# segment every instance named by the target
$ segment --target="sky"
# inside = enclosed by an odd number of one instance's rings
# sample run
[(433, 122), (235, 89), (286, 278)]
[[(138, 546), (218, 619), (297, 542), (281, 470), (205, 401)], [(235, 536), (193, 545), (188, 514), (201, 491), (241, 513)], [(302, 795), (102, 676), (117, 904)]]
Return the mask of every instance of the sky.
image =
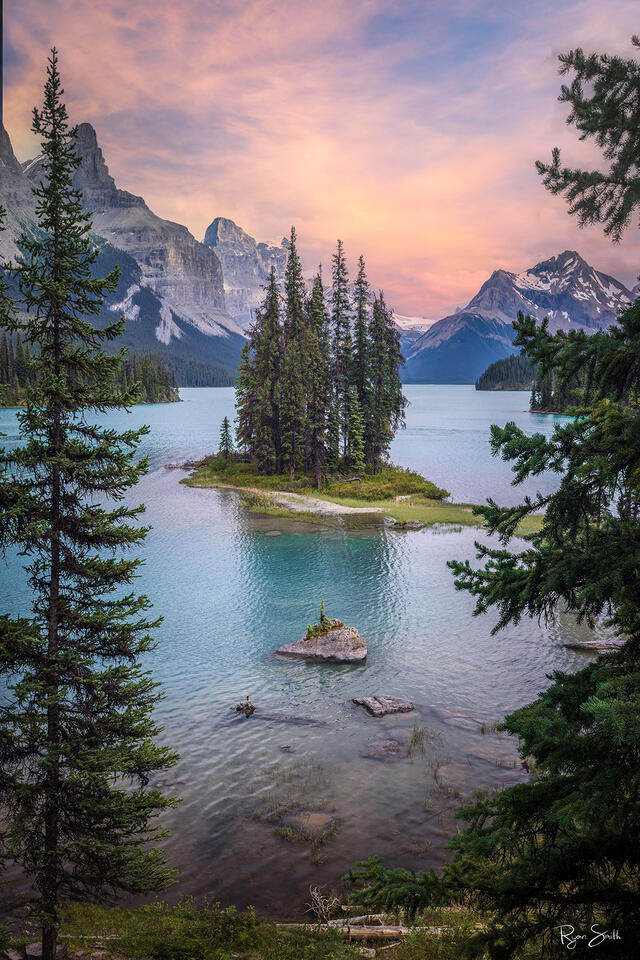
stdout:
[(437, 318), (466, 303), (495, 268), (519, 271), (566, 248), (576, 249), (595, 266), (632, 285), (640, 272), (640, 235), (636, 221), (621, 244), (613, 245), (596, 226), (580, 230), (561, 198), (546, 194), (533, 165), (558, 145), (569, 165), (598, 164), (598, 154), (566, 125), (566, 106), (559, 104), (558, 54), (574, 47), (633, 55), (629, 38), (640, 29), (639, 0), (125, 0), (4, 0), (5, 124), (21, 161), (38, 152), (30, 127), (31, 110), (40, 100), (48, 48), (57, 45), (71, 120), (92, 122), (117, 185), (143, 197), (158, 215), (186, 224), (199, 240), (214, 216), (229, 216), (258, 240), (279, 241), (295, 223), (306, 270), (322, 261), (327, 269), (336, 239), (342, 238), (353, 271), (363, 252), (370, 277), (400, 314)]

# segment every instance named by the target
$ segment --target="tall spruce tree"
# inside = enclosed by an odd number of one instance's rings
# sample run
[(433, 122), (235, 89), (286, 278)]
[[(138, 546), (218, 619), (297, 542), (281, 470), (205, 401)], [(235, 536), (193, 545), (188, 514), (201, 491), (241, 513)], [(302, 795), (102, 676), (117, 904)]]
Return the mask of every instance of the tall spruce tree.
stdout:
[(117, 270), (102, 280), (91, 276), (97, 252), (71, 176), (78, 164), (61, 89), (56, 50), (48, 62), (43, 109), (34, 111), (33, 130), (42, 140), (44, 183), (36, 190), (38, 234), (20, 238), (23, 255), (13, 270), (22, 296), (20, 321), (2, 311), (2, 322), (38, 351), (31, 359), (34, 382), (18, 420), (24, 446), (0, 453), (0, 545), (17, 544), (25, 558), (33, 597), (31, 617), (0, 617), (0, 670), (9, 688), (0, 726), (0, 804), (3, 810), (2, 853), (21, 864), (32, 878), (42, 930), (43, 960), (55, 958), (61, 898), (95, 899), (119, 890), (144, 891), (161, 887), (170, 877), (161, 850), (146, 845), (161, 836), (155, 818), (171, 801), (147, 785), (153, 772), (171, 766), (176, 757), (154, 741), (159, 731), (151, 716), (161, 693), (138, 659), (154, 646), (149, 633), (160, 621), (148, 619), (149, 600), (128, 590), (142, 561), (116, 553), (140, 545), (147, 531), (136, 523), (143, 508), (126, 505), (125, 494), (146, 470), (146, 460), (136, 461), (136, 446), (145, 429), (122, 432), (92, 424), (91, 413), (127, 407), (136, 399), (135, 390), (115, 399), (112, 388), (123, 355), (108, 355), (102, 347), (123, 331), (123, 319), (101, 330), (92, 325), (106, 293), (116, 290)]
[(353, 380), (357, 393), (358, 401), (363, 418), (364, 437), (365, 447), (370, 440), (372, 406), (371, 401), (371, 388), (370, 379), (372, 359), (372, 349), (369, 333), (369, 322), (371, 302), (370, 288), (366, 274), (364, 258), (360, 255), (358, 263), (358, 272), (354, 287), (354, 343), (353, 366)]
[(365, 444), (364, 440), (365, 430), (362, 408), (360, 402), (356, 385), (354, 384), (350, 390), (349, 426), (348, 435), (348, 449), (346, 459), (348, 463), (358, 474), (365, 471)]
[(296, 469), (304, 467), (305, 451), (305, 437), (307, 433), (307, 404), (309, 393), (309, 330), (304, 308), (304, 282), (301, 265), (297, 250), (295, 228), (291, 228), (288, 257), (285, 275), (285, 302), (284, 351), (282, 359), (280, 391), (280, 428), (283, 466), (293, 480)]
[(226, 415), (223, 419), (220, 430), (219, 455), (226, 460), (230, 460), (232, 458), (234, 451), (233, 442), (231, 432), (231, 426), (228, 418)]
[(378, 471), (387, 458), (391, 442), (398, 428), (404, 424), (404, 414), (407, 402), (403, 394), (399, 371), (403, 360), (400, 352), (399, 337), (394, 325), (392, 313), (387, 307), (382, 292), (374, 301), (369, 331), (370, 343), (370, 405), (367, 413), (366, 454), (367, 464), (374, 472)]
[(330, 397), (330, 338), (327, 313), (324, 300), (324, 291), (320, 270), (315, 278), (308, 308), (309, 318), (309, 348), (308, 357), (310, 385), (308, 403), (308, 453), (317, 487), (321, 487), (327, 459), (328, 429), (328, 420)]
[(282, 463), (282, 451), (280, 417), (282, 358), (282, 327), (280, 313), (280, 297), (275, 270), (272, 266), (262, 307), (258, 310), (251, 334), (251, 340), (254, 356), (255, 399), (253, 453), (257, 461), (259, 471), (266, 474), (280, 473)]
[(257, 388), (253, 358), (248, 340), (242, 347), (235, 388), (236, 428), (236, 440), (240, 449), (252, 456), (254, 452), (256, 425), (256, 402)]
[[(597, 930), (618, 931), (619, 940), (601, 942), (608, 955), (627, 960), (637, 955), (640, 932), (640, 448), (640, 304), (637, 300), (622, 314), (616, 327), (587, 336), (584, 331), (550, 333), (529, 317), (518, 321), (516, 342), (559, 393), (579, 378), (584, 391), (574, 420), (555, 427), (553, 436), (528, 436), (513, 423), (490, 430), (493, 452), (512, 464), (515, 484), (551, 469), (560, 480), (555, 493), (528, 498), (516, 507), (501, 508), (492, 501), (476, 510), (500, 544), (476, 543), (478, 563), (452, 561), (457, 586), (476, 597), (476, 614), (497, 610), (496, 631), (529, 616), (549, 621), (565, 610), (592, 626), (604, 620), (617, 634), (621, 648), (592, 662), (574, 675), (555, 670), (550, 687), (533, 702), (506, 718), (503, 729), (520, 738), (521, 754), (535, 776), (460, 811), (468, 826), (451, 841), (457, 856), (440, 877), (397, 870), (385, 873), (378, 861), (359, 874), (363, 900), (419, 907), (444, 900), (462, 902), (483, 912), (483, 925), (467, 948), (469, 956), (499, 958), (559, 958), (568, 955), (559, 927), (591, 940)], [(561, 94), (582, 137), (593, 136), (611, 164), (608, 174), (560, 168), (556, 151), (551, 167), (540, 164), (547, 188), (565, 195), (581, 222), (599, 222), (614, 241), (640, 206), (640, 194), (634, 186), (640, 149), (640, 70), (637, 62), (578, 50), (560, 57), (562, 74), (573, 69), (574, 81)], [(542, 528), (521, 548), (511, 544), (521, 519), (544, 510)]]
[(331, 319), (333, 331), (333, 368), (336, 416), (339, 423), (342, 455), (346, 454), (348, 443), (348, 431), (353, 354), (353, 347), (351, 327), (351, 305), (348, 272), (342, 240), (338, 240), (336, 253), (332, 256), (332, 276)]

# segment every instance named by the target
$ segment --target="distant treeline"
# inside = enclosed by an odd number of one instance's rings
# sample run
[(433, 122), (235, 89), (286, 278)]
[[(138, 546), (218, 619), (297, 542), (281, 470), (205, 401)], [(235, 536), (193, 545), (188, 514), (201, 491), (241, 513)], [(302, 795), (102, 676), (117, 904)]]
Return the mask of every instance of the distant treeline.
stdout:
[(535, 369), (527, 357), (520, 354), (514, 354), (504, 358), (500, 359), (492, 363), (476, 381), (475, 386), (476, 390), (531, 390), (534, 385), (535, 375)]
[(475, 386), (476, 390), (531, 390), (530, 407), (531, 412), (544, 412), (563, 413), (571, 406), (580, 404), (583, 394), (584, 384), (576, 379), (569, 383), (559, 382), (552, 371), (543, 376), (524, 354), (514, 354), (492, 363), (477, 380)]
[[(152, 403), (179, 400), (175, 374), (166, 367), (158, 357), (145, 355), (129, 354), (122, 365), (119, 378), (114, 382), (114, 393), (119, 393), (136, 381), (141, 384), (141, 403)], [(25, 401), (28, 387), (33, 385), (33, 375), (30, 362), (31, 356), (29, 344), (24, 344), (18, 336), (4, 334), (0, 342), (0, 406), (7, 407), (19, 406)]]
[(234, 386), (236, 378), (236, 372), (218, 363), (206, 361), (200, 361), (179, 357), (162, 355), (162, 361), (171, 372), (179, 386), (198, 387), (219, 387)]

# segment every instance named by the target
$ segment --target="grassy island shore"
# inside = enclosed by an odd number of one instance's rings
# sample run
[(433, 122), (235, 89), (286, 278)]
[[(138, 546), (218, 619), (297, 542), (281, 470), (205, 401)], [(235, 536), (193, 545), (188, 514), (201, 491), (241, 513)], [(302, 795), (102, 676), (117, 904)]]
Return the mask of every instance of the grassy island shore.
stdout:
[[(310, 476), (297, 476), (292, 480), (289, 475), (259, 475), (252, 464), (229, 459), (217, 455), (203, 459), (182, 482), (192, 487), (220, 487), (242, 491), (245, 505), (252, 512), (312, 522), (321, 522), (331, 516), (349, 517), (358, 513), (360, 525), (369, 514), (372, 522), (380, 523), (383, 517), (392, 518), (400, 528), (413, 523), (429, 526), (436, 524), (483, 526), (483, 519), (473, 514), (474, 504), (450, 502), (449, 493), (414, 471), (391, 465), (376, 474), (333, 478), (318, 489)], [(540, 530), (542, 516), (526, 518), (519, 531), (524, 535)]]

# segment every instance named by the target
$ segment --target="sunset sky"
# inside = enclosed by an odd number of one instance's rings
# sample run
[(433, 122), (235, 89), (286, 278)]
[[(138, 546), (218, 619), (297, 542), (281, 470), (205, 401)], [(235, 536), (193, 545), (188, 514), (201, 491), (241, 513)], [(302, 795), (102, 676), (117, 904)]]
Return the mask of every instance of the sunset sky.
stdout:
[(565, 125), (566, 108), (558, 103), (557, 54), (574, 46), (633, 55), (629, 37), (640, 30), (639, 0), (277, 0), (5, 0), (5, 122), (20, 160), (38, 152), (29, 128), (32, 105), (39, 103), (46, 53), (51, 44), (58, 46), (67, 102), (73, 121), (90, 121), (96, 128), (110, 170), (120, 187), (142, 195), (157, 214), (186, 224), (198, 239), (215, 215), (231, 217), (259, 240), (277, 241), (296, 224), (307, 269), (328, 260), (336, 238), (343, 238), (351, 264), (363, 251), (370, 276), (400, 313), (438, 318), (468, 300), (495, 267), (519, 270), (566, 248), (578, 249), (590, 262), (632, 285), (640, 271), (640, 235), (635, 221), (622, 245), (614, 246), (595, 228), (580, 230), (560, 199), (546, 194), (532, 165), (559, 144), (568, 163), (584, 164), (598, 156)]

